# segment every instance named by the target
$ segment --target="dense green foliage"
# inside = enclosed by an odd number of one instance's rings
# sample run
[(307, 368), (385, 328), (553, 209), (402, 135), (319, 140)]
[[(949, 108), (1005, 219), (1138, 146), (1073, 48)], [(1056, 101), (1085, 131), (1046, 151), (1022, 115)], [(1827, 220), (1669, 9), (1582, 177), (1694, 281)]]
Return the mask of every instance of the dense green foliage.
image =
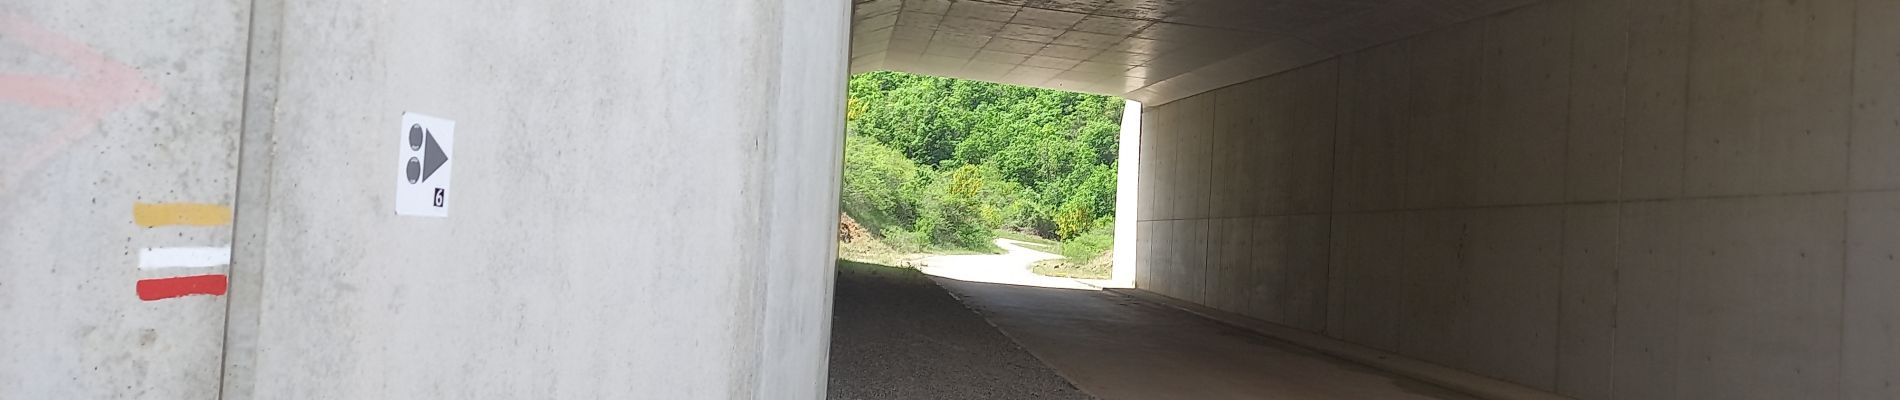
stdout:
[(848, 127), (843, 197), (843, 209), (868, 228), (896, 244), (920, 247), (986, 249), (995, 229), (1013, 230), (1051, 238), (1074, 239), (1111, 225), (1115, 200), (1116, 158), (1122, 100), (1110, 97), (891, 72), (871, 72), (852, 77), (849, 84)]

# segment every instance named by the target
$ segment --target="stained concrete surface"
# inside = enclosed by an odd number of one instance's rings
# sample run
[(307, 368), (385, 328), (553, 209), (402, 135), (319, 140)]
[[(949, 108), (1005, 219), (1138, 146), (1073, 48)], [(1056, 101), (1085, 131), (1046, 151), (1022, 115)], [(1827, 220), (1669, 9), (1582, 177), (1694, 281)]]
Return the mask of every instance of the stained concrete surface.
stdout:
[[(25, 0), (0, 4), (0, 369), (0, 399), (170, 399), (527, 398), (803, 399), (823, 397), (831, 251), (826, 231), (835, 224), (850, 2), (836, 0), (661, 2), (362, 1), (306, 2), (219, 0), (171, 4)], [(448, 218), (405, 218), (392, 212), (390, 155), (405, 111), (457, 120), (455, 208)], [(228, 273), (231, 291), (150, 301), (136, 291), (145, 280)], [(147, 268), (144, 248), (232, 247), (231, 266)], [(234, 216), (212, 224), (148, 224), (135, 220), (137, 204), (187, 204)]]
[[(0, 7), (0, 214), (0, 399), (180, 399), (525, 398), (822, 399), (832, 250), (826, 231), (836, 224), (850, 2), (837, 0), (645, 2), (381, 1), (222, 0), (135, 4), (90, 0), (8, 0)], [(392, 213), (392, 164), (405, 111), (457, 121), (455, 208), (448, 218), (410, 218)], [(152, 300), (136, 292), (144, 280), (228, 273), (229, 293)], [(231, 247), (230, 266), (146, 268), (144, 248)], [(137, 223), (133, 209), (140, 204), (201, 204), (226, 222), (176, 225)]]
[(1289, 0), (1267, 1), (1233, 0), (1047, 0), (1029, 1), (854, 0), (850, 61), (852, 72), (891, 69), (1006, 83), (1121, 96), (1144, 102), (1164, 103), (1251, 79), (1281, 72), (1325, 58), (1425, 32), (1458, 22), (1534, 3), (1539, 0), (1354, 0)]
[[(841, 1), (565, 2), (557, 4), (486, 1), (296, 2), (257, 20), (281, 24), (281, 80), (269, 118), (277, 121), (267, 145), (271, 154), (268, 213), (253, 222), (268, 226), (263, 247), (261, 297), (250, 299), (264, 316), (250, 332), (257, 348), (252, 369), (257, 399), (486, 398), (822, 399), (830, 254), (826, 231), (835, 224), (848, 6)], [(393, 166), (383, 160), (396, 143), (400, 115), (411, 110), (456, 121), (454, 205), (448, 218), (408, 218), (391, 212)]]
[(916, 270), (841, 262), (835, 286), (828, 395), (832, 399), (1090, 399), (990, 325)]
[(1176, 101), (1145, 103), (1138, 213), (1139, 289), (1574, 398), (1900, 398), (1894, 330), (1892, 231), (1870, 227), (1896, 209), (1895, 135), (1896, 30), (1888, 22), (1900, 9), (1889, 1), (1547, 0)]
[(135, 3), (85, 0), (0, 1), (0, 328), (0, 399), (203, 399), (217, 396), (226, 297), (204, 295), (145, 301), (135, 292), (141, 281), (196, 275), (224, 275), (227, 267), (141, 269), (140, 253), (145, 248), (230, 247), (234, 236), (230, 224), (143, 226), (135, 221), (135, 204), (210, 204), (225, 209), (233, 204), (242, 90), (249, 0)]

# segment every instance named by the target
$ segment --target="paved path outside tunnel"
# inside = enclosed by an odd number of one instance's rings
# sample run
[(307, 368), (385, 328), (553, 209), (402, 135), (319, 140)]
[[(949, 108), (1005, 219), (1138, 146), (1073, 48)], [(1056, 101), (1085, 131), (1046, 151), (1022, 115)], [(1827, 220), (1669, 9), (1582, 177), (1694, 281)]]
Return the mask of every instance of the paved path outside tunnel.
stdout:
[(1031, 264), (1037, 261), (1061, 258), (1061, 256), (1024, 247), (1025, 242), (1008, 239), (995, 239), (994, 244), (1005, 250), (1006, 254), (952, 255), (931, 257), (920, 260), (923, 265), (920, 270), (929, 275), (963, 281), (1074, 289), (1096, 289), (1076, 279), (1046, 276), (1033, 273), (1030, 268)]
[(1035, 356), (1084, 391), (1101, 399), (1469, 399), (1459, 393), (1330, 357), (1160, 304), (1102, 291), (1074, 280), (1036, 275), (1027, 269), (1031, 262), (1056, 256), (1024, 248), (1014, 241), (997, 240), (1008, 254), (942, 256), (925, 259), (922, 270)]

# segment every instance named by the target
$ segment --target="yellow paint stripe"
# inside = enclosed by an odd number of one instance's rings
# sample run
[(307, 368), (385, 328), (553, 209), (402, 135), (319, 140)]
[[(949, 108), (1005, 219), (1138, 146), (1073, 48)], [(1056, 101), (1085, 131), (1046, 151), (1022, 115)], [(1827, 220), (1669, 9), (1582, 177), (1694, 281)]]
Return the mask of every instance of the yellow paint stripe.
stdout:
[(220, 226), (230, 224), (234, 214), (229, 207), (212, 204), (186, 203), (135, 203), (133, 209), (135, 223), (144, 227), (152, 227), (178, 225), (199, 226)]

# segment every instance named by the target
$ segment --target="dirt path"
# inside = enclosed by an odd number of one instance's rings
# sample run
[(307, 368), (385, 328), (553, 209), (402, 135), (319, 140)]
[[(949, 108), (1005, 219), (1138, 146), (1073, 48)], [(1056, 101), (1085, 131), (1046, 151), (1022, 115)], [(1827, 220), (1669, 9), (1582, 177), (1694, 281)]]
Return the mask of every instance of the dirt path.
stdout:
[(923, 265), (919, 270), (929, 275), (962, 281), (1057, 288), (1093, 290), (1098, 288), (1075, 279), (1039, 275), (1031, 271), (1030, 265), (1038, 261), (1062, 258), (1058, 255), (1023, 247), (1024, 242), (1008, 239), (995, 239), (994, 243), (1005, 250), (1006, 254), (984, 255), (952, 255), (931, 257), (920, 260)]

